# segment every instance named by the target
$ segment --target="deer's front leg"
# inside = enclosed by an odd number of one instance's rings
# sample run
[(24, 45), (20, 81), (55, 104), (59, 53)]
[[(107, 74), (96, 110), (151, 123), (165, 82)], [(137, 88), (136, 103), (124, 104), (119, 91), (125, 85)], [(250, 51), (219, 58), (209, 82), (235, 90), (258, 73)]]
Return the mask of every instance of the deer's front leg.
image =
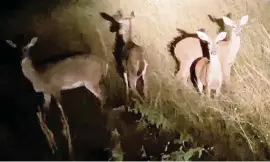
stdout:
[(220, 87), (216, 89), (215, 98), (219, 97), (220, 95), (220, 88), (222, 87)]
[(203, 84), (199, 78), (197, 78), (197, 87), (200, 94), (201, 95), (203, 95)]
[(140, 103), (144, 103), (142, 102), (144, 101), (141, 96), (138, 92), (136, 88), (137, 80), (138, 80), (138, 76), (136, 75), (137, 76), (133, 75), (135, 76), (129, 76), (129, 81), (131, 89), (135, 96), (139, 99)]
[(55, 140), (54, 135), (51, 130), (47, 127), (46, 123), (44, 122), (42, 118), (43, 115), (40, 109), (38, 113), (37, 111), (37, 115), (41, 128), (41, 129), (43, 132), (48, 142), (50, 148), (51, 148), (53, 155), (57, 149), (57, 146)]
[(224, 82), (226, 86), (230, 85), (231, 81), (231, 77), (230, 79), (231, 73), (231, 65), (227, 64), (229, 65), (226, 65), (223, 69), (223, 74)]
[(123, 73), (124, 79), (126, 89), (126, 93), (128, 99), (129, 97), (129, 88), (128, 79), (127, 72), (125, 72)]
[(125, 84), (126, 92), (127, 101), (129, 101), (130, 96), (129, 95), (129, 85), (128, 74), (129, 76), (127, 66), (127, 61), (126, 60), (122, 60), (122, 65), (124, 72), (123, 70), (123, 75)]
[(63, 125), (63, 129), (62, 131), (63, 135), (67, 138), (68, 144), (69, 153), (71, 160), (73, 157), (73, 148), (71, 138), (70, 130), (68, 122), (68, 120), (65, 115), (64, 111), (61, 104), (61, 92), (59, 91), (55, 91), (53, 94), (54, 98), (55, 97), (57, 104), (58, 109), (59, 107), (61, 117), (61, 121)]

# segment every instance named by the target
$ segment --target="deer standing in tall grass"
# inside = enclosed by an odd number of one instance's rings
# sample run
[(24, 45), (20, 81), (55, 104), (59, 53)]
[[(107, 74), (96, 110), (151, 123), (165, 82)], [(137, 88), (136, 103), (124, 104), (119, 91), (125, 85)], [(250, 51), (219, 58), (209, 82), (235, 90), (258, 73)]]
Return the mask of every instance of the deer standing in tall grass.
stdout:
[[(225, 79), (223, 79), (226, 85), (230, 84), (230, 78), (231, 68), (234, 62), (240, 47), (240, 42), (242, 27), (244, 25), (248, 22), (248, 15), (244, 16), (243, 16), (239, 22), (233, 21), (230, 18), (223, 16), (223, 19), (224, 23), (232, 28), (230, 39), (227, 41), (221, 41), (219, 46), (219, 56), (222, 66), (222, 70), (224, 78)], [(188, 37), (177, 43), (174, 49), (174, 53), (180, 63), (180, 69), (178, 73), (177, 72), (177, 77), (182, 80), (185, 85), (187, 84), (188, 78), (190, 75), (189, 69), (192, 63), (196, 58), (204, 56), (203, 55), (203, 53), (199, 38)]]
[[(24, 41), (22, 35), (21, 35), (15, 39), (11, 40), (4, 40), (6, 41), (0, 43), (2, 53), (3, 52), (7, 54), (3, 56), (0, 64), (6, 68), (11, 68), (12, 69), (8, 69), (9, 72), (15, 72), (16, 76), (20, 76), (16, 79), (22, 79), (20, 80), (15, 80), (17, 81), (21, 81), (19, 85), (18, 83), (14, 88), (18, 89), (17, 85), (18, 86), (25, 86), (21, 89), (19, 87), (21, 93), (21, 90), (25, 90), (25, 94), (27, 99), (33, 99), (30, 101), (25, 101), (28, 102), (33, 103), (36, 107), (37, 112), (36, 113), (41, 129), (45, 136), (51, 150), (53, 154), (57, 148), (55, 140), (54, 135), (51, 130), (50, 130), (46, 124), (45, 120), (40, 117), (43, 116), (42, 111), (39, 109), (43, 106), (44, 102), (43, 97), (36, 93), (30, 81), (24, 75), (22, 71), (21, 65), (22, 57), (23, 59), (22, 49), (25, 45), (23, 41)], [(4, 87), (4, 89), (2, 89), (5, 94), (5, 96), (10, 96), (10, 94), (6, 92)], [(11, 73), (11, 76), (15, 74)], [(18, 93), (16, 92), (10, 92), (13, 93)], [(6, 69), (4, 70), (6, 71), (8, 70)], [(4, 80), (7, 78), (3, 78)]]
[(110, 32), (116, 32), (115, 39), (115, 45), (114, 56), (116, 60), (118, 72), (123, 79), (125, 83), (126, 87), (126, 93), (129, 100), (129, 84), (131, 90), (142, 103), (144, 100), (138, 92), (136, 87), (138, 79), (141, 77), (143, 81), (143, 92), (144, 98), (146, 95), (146, 78), (145, 78), (148, 65), (147, 61), (144, 57), (144, 52), (145, 52), (144, 48), (140, 46), (133, 42), (132, 37), (132, 20), (135, 16), (133, 10), (130, 14), (130, 17), (124, 17), (120, 9), (117, 14), (111, 16), (103, 12), (100, 13), (101, 17), (102, 17), (106, 20), (110, 21), (111, 25), (110, 26)]
[(222, 68), (221, 63), (219, 57), (220, 52), (219, 49), (220, 45), (219, 42), (225, 39), (227, 34), (226, 32), (222, 32), (218, 34), (216, 38), (214, 40), (208, 36), (208, 35), (203, 32), (197, 30), (197, 34), (199, 38), (207, 42), (208, 44), (209, 51), (210, 57), (209, 55), (210, 60), (205, 57), (201, 57), (199, 61), (196, 63), (195, 68), (195, 80), (197, 84), (197, 88), (202, 95), (203, 87), (204, 85), (206, 88), (206, 94), (210, 99), (210, 95), (211, 89), (215, 89), (217, 91), (216, 92), (215, 96), (218, 97), (220, 93), (221, 86), (223, 81)]
[[(25, 57), (22, 62), (22, 66), (24, 74), (32, 83), (34, 87), (37, 92), (43, 92), (47, 94), (53, 95), (60, 104), (61, 100), (61, 90), (65, 90), (72, 89), (84, 86), (91, 92), (103, 103), (103, 97), (99, 84), (103, 76), (106, 76), (108, 68), (108, 64), (101, 58), (97, 56), (92, 54), (86, 55), (79, 55), (68, 58), (55, 64), (49, 64), (45, 66), (40, 69), (35, 69), (30, 58), (28, 54), (30, 47), (34, 46), (37, 40), (37, 36), (30, 41), (30, 42), (24, 49)], [(46, 99), (46, 107), (50, 102), (50, 97)]]
[[(37, 41), (37, 37), (34, 37), (23, 49), (24, 58), (21, 63), (23, 73), (32, 83), (34, 88), (36, 92), (43, 92), (45, 101), (44, 105), (44, 109), (48, 109), (51, 101), (51, 95), (54, 96), (57, 102), (57, 105), (60, 109), (62, 120), (64, 127), (64, 135), (68, 138), (69, 153), (72, 154), (72, 147), (71, 140), (68, 123), (64, 114), (61, 104), (61, 90), (65, 90), (72, 89), (79, 87), (84, 86), (97, 97), (100, 101), (102, 107), (104, 101), (99, 84), (103, 76), (106, 76), (108, 68), (108, 63), (103, 59), (95, 55), (90, 54), (88, 55), (77, 55), (58, 62), (54, 64), (48, 64), (39, 69), (35, 68), (31, 59), (29, 56), (29, 51), (32, 46), (34, 46)], [(100, 31), (98, 29), (98, 33), (100, 37), (101, 45), (103, 52), (106, 53), (104, 43), (101, 39)]]

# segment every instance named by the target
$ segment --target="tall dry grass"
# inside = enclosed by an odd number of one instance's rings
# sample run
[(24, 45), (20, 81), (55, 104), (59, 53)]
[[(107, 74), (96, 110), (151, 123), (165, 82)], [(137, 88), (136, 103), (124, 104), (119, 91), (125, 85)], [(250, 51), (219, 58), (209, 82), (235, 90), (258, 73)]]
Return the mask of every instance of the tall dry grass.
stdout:
[[(112, 48), (114, 41), (114, 35), (108, 31), (109, 24), (99, 16), (99, 12), (115, 13), (120, 7), (126, 15), (135, 10), (133, 37), (135, 42), (147, 48), (146, 57), (149, 61), (149, 91), (150, 105), (137, 106), (150, 120), (171, 130), (188, 131), (198, 141), (198, 145), (209, 144), (213, 146), (217, 157), (233, 160), (240, 160), (265, 159), (265, 153), (270, 143), (270, 109), (270, 78), (269, 74), (270, 60), (270, 38), (269, 7), (269, 2), (260, 0), (170, 0), (101, 0), (97, 1), (79, 0), (55, 8), (50, 14), (30, 16), (28, 23), (20, 30), (35, 30), (43, 39), (43, 44), (39, 46), (40, 55), (48, 55), (52, 49), (81, 49), (86, 43), (98, 55), (100, 50), (95, 44), (96, 38), (94, 31), (94, 26), (103, 31), (103, 36), (108, 49), (106, 57), (110, 58), (112, 67), (113, 63)], [(233, 84), (228, 91), (223, 93), (220, 99), (209, 101), (202, 99), (191, 89), (185, 89), (173, 78), (174, 66), (174, 61), (166, 48), (168, 43), (178, 34), (175, 28), (180, 28), (192, 33), (201, 28), (205, 28), (210, 35), (215, 35), (218, 29), (217, 25), (208, 20), (207, 14), (219, 17), (231, 12), (233, 19), (238, 19), (242, 16), (248, 14), (250, 20), (243, 30), (241, 46), (236, 62), (233, 68), (232, 80)], [(110, 85), (109, 96), (117, 96), (117, 89), (123, 89), (123, 85), (114, 69), (110, 68), (109, 75), (107, 81)], [(30, 14), (26, 12), (8, 23), (13, 24), (25, 22), (24, 16)]]

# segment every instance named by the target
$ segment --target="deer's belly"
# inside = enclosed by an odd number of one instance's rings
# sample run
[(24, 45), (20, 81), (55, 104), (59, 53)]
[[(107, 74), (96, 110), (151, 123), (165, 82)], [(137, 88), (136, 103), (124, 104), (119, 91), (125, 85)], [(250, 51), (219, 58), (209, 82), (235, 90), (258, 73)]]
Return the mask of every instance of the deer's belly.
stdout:
[(76, 82), (75, 82), (63, 85), (62, 88), (62, 90), (65, 90), (77, 88), (83, 86), (84, 86), (84, 82), (82, 81), (78, 81)]

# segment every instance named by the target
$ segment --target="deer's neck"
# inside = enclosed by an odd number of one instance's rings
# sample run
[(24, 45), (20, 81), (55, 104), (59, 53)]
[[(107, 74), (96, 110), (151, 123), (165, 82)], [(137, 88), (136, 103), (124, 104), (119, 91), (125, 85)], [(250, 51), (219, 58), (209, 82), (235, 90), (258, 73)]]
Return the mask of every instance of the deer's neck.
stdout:
[(130, 42), (132, 42), (132, 21), (130, 18), (129, 23), (129, 27), (128, 31), (123, 37), (125, 43)]
[(214, 55), (210, 55), (210, 59), (209, 68), (210, 71), (215, 71), (220, 70), (221, 66), (220, 61), (218, 55), (212, 56)]
[(238, 52), (240, 48), (240, 42), (241, 44), (240, 40), (241, 42), (240, 36), (237, 36), (232, 30), (231, 35), (231, 37), (228, 43), (229, 48), (229, 52), (230, 52), (228, 56), (229, 57), (228, 61), (233, 62), (235, 59)]
[(115, 43), (114, 50), (113, 54), (116, 62), (116, 66), (118, 74), (122, 77), (123, 77), (122, 75), (124, 71), (124, 68), (122, 64), (122, 52), (125, 45), (125, 42), (122, 35), (120, 34), (118, 33), (120, 32), (116, 32), (115, 39)]
[(116, 60), (116, 61), (120, 63), (121, 61), (121, 53), (125, 45), (125, 42), (123, 36), (117, 32), (115, 38), (115, 42), (114, 53), (113, 53)]
[(21, 62), (22, 69), (25, 74), (26, 71), (30, 71), (28, 70), (32, 71), (34, 68), (32, 60), (28, 57), (24, 57)]

